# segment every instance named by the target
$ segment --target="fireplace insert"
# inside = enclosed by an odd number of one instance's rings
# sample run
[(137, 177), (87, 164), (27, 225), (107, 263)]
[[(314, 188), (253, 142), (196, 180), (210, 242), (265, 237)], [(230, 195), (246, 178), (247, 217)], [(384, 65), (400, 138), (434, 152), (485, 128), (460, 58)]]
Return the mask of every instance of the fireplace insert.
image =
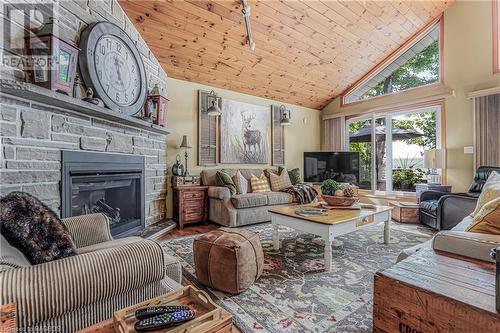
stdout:
[(144, 228), (145, 215), (144, 208), (144, 157), (135, 155), (100, 153), (73, 151), (62, 151), (62, 180), (61, 184), (62, 202), (62, 216), (67, 217), (95, 213), (103, 213), (109, 218), (111, 233), (114, 237), (122, 237)]

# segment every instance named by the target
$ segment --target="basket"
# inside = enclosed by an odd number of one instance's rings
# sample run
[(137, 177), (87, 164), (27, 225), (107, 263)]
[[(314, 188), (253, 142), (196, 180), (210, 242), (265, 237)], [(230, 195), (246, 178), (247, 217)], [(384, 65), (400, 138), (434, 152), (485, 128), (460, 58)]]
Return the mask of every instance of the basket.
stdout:
[(358, 202), (360, 198), (356, 197), (335, 196), (331, 196), (323, 194), (322, 193), (322, 197), (325, 202), (330, 206), (350, 206)]

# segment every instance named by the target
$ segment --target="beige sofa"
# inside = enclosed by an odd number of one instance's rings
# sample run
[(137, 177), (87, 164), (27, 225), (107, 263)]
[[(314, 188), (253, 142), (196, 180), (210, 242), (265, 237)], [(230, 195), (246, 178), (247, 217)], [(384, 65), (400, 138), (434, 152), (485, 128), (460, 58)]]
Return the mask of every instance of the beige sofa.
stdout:
[(493, 261), (490, 255), (491, 249), (500, 246), (500, 235), (496, 235), (470, 232), (465, 231), (472, 221), (472, 217), (468, 215), (460, 223), (450, 230), (438, 232), (431, 240), (402, 251), (398, 257), (397, 262), (398, 262), (417, 252), (422, 248), (429, 247), (435, 250), (454, 254), (484, 261)]
[[(234, 227), (270, 221), (269, 207), (275, 207), (289, 205), (295, 202), (293, 196), (287, 193), (277, 192), (252, 193), (231, 195), (228, 188), (217, 186), (215, 174), (219, 170), (205, 170), (201, 172), (201, 180), (204, 185), (208, 186), (209, 208), (209, 220), (228, 227)], [(264, 169), (224, 169), (232, 178), (239, 170), (244, 177), (249, 180), (252, 174), (259, 176), (263, 173)]]
[(73, 332), (112, 317), (113, 312), (147, 299), (181, 288), (181, 266), (178, 260), (165, 254), (159, 243), (137, 237), (130, 237), (114, 240), (110, 235), (108, 218), (102, 214), (90, 214), (61, 220), (66, 226), (76, 246), (77, 255), (37, 265), (31, 265), (19, 250), (13, 247), (1, 236), (0, 243), (1, 247), (0, 266), (0, 304), (16, 303), (18, 315), (17, 322), (21, 331), (43, 331), (49, 329), (59, 332)]

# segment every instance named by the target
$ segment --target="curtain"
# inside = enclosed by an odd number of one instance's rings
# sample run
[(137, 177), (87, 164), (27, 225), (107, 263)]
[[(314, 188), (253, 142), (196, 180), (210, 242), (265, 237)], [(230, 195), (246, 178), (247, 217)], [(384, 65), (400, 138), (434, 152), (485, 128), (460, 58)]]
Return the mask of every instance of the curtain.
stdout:
[(500, 94), (477, 97), (476, 96), (474, 104), (475, 136), (475, 166), (476, 170), (480, 166), (500, 166)]
[(322, 151), (344, 151), (345, 129), (345, 117), (343, 116), (340, 117), (323, 120), (324, 126), (322, 145)]

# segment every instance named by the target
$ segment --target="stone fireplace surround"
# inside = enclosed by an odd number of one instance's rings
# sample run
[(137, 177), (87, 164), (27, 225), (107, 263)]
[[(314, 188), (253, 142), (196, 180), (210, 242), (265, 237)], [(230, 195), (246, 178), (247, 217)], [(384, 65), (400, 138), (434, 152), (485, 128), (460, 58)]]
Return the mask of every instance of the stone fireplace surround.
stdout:
[[(166, 215), (165, 201), (167, 192), (166, 177), (167, 168), (166, 145), (166, 137), (168, 130), (161, 131), (154, 128), (148, 130), (147, 126), (130, 126), (123, 123), (135, 124), (132, 120), (119, 123), (115, 120), (108, 120), (104, 117), (90, 116), (79, 111), (78, 106), (73, 109), (66, 107), (71, 104), (66, 103), (64, 108), (54, 106), (55, 103), (42, 103), (32, 99), (23, 98), (30, 93), (12, 95), (2, 92), (0, 99), (0, 132), (1, 144), (0, 195), (13, 191), (23, 191), (33, 194), (61, 215), (61, 194), (60, 190), (61, 174), (61, 150), (70, 150), (108, 152), (141, 155), (145, 158), (145, 224), (149, 225), (164, 219)], [(99, 109), (93, 106), (90, 111)]]
[[(10, 41), (23, 40), (24, 29), (13, 29), (0, 47), (3, 58), (0, 73), (0, 195), (16, 190), (21, 190), (34, 194), (57, 212), (61, 213), (60, 183), (61, 179), (61, 150), (79, 150), (143, 155), (145, 159), (145, 224), (149, 225), (165, 218), (166, 178), (166, 136), (169, 130), (162, 130), (132, 117), (125, 117), (103, 108), (89, 107), (87, 103), (34, 86), (22, 87), (26, 81), (22, 58), (22, 54), (13, 53), (10, 47)], [(37, 20), (48, 15), (35, 15), (31, 9), (38, 10), (38, 14), (47, 13), (56, 18), (57, 31), (63, 37), (78, 45), (80, 33), (89, 23), (106, 21), (111, 22), (122, 28), (136, 44), (146, 69), (148, 90), (158, 84), (163, 94), (167, 93), (167, 75), (131, 21), (124, 12), (117, 0), (67, 1), (42, 1), (28, 0), (23, 2), (28, 6), (12, 4), (12, 9), (17, 10), (16, 15), (5, 15), (5, 10), (0, 15), (4, 20), (19, 27), (25, 26), (27, 22), (34, 25), (46, 23)], [(7, 91), (17, 84), (14, 91)], [(22, 10), (30, 7), (30, 11)]]

